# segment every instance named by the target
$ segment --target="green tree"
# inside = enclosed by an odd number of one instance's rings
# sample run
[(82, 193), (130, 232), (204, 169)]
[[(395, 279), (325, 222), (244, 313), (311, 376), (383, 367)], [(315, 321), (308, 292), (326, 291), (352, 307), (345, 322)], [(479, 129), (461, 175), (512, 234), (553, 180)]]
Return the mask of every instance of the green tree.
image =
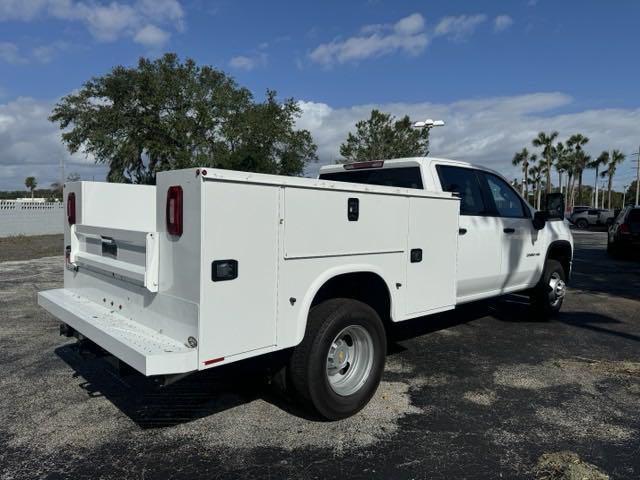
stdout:
[(633, 205), (635, 204), (637, 180), (633, 180), (626, 191), (626, 195), (625, 204), (628, 205)]
[(346, 141), (340, 145), (340, 153), (346, 162), (350, 162), (419, 156), (427, 156), (429, 152), (429, 129), (414, 129), (408, 115), (397, 121), (393, 115), (373, 109), (369, 119), (356, 122), (356, 134), (349, 132)]
[(75, 182), (80, 180), (81, 178), (80, 174), (76, 172), (72, 172), (67, 175), (66, 180), (68, 182)]
[(543, 132), (539, 132), (538, 136), (531, 142), (534, 147), (542, 147), (543, 149), (542, 155), (545, 160), (546, 186), (546, 192), (551, 193), (551, 169), (554, 156), (554, 150), (553, 143), (559, 133), (555, 131), (550, 134), (547, 134)]
[[(526, 148), (524, 148), (519, 152), (517, 152), (514, 156), (511, 163), (515, 166), (522, 165), (523, 178), (523, 182), (521, 192), (524, 198), (528, 200), (529, 167), (532, 162), (532, 156)], [(535, 162), (535, 157), (533, 161)]]
[(287, 175), (301, 175), (306, 163), (316, 159), (316, 147), (308, 131), (295, 129), (295, 122), (301, 112), (298, 103), (291, 98), (279, 103), (274, 91), (268, 90), (264, 102), (255, 102), (250, 91), (239, 86), (224, 73), (209, 66), (198, 66), (191, 58), (181, 62), (175, 54), (166, 54), (157, 60), (141, 58), (135, 68), (116, 66), (110, 73), (87, 81), (79, 91), (65, 97), (54, 107), (50, 119), (63, 129), (62, 139), (71, 153), (82, 151), (93, 156), (98, 163), (109, 165), (108, 180), (118, 182), (154, 183), (157, 171), (198, 166), (244, 170)]
[[(603, 151), (597, 158), (588, 163), (588, 168), (595, 169), (595, 173), (594, 190), (596, 196), (599, 196), (597, 185), (598, 180), (599, 176), (599, 171), (600, 167), (606, 166), (609, 161), (609, 152)], [(597, 209), (600, 202), (599, 202), (597, 197), (594, 197), (594, 205)]]
[(582, 197), (582, 184), (583, 172), (590, 160), (590, 157), (583, 152), (583, 147), (590, 139), (579, 133), (573, 135), (567, 140), (567, 144), (573, 151), (573, 166), (575, 175), (578, 177), (578, 203), (581, 203)]
[(607, 170), (603, 171), (601, 175), (603, 178), (607, 176), (608, 182), (607, 191), (608, 193), (607, 208), (610, 209), (612, 208), (611, 198), (613, 178), (617, 169), (617, 167), (625, 158), (624, 154), (618, 150), (613, 150), (609, 158), (609, 161), (607, 165)]
[(35, 177), (33, 176), (27, 176), (25, 180), (25, 185), (28, 190), (30, 190), (32, 200), (34, 197), (34, 190), (36, 189), (37, 185), (37, 181)]
[(570, 162), (568, 158), (568, 151), (562, 142), (558, 142), (554, 148), (554, 153), (555, 167), (558, 174), (558, 188), (559, 192), (562, 192), (562, 181), (563, 173), (568, 172), (571, 167)]

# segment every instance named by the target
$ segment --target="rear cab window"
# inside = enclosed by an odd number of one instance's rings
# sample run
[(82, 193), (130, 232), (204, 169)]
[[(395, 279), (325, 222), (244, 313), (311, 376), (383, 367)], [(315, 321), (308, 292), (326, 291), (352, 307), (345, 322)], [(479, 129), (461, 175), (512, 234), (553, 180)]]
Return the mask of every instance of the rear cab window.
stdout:
[(417, 166), (413, 167), (402, 167), (373, 169), (353, 170), (348, 170), (336, 172), (321, 173), (318, 179), (345, 182), (374, 185), (391, 186), (404, 188), (423, 189), (423, 185), (420, 167)]

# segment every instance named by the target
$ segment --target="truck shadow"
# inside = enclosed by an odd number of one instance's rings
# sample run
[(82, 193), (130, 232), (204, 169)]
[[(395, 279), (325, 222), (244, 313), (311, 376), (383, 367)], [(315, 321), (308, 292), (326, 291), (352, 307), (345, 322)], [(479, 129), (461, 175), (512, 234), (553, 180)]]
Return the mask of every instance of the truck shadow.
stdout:
[(640, 336), (617, 329), (609, 328), (615, 326), (622, 328), (629, 324), (603, 314), (590, 312), (562, 311), (550, 320), (542, 319), (532, 313), (528, 302), (520, 296), (514, 295), (507, 295), (489, 303), (488, 315), (501, 321), (518, 323), (531, 322), (551, 323), (555, 322), (564, 324), (568, 326), (592, 331), (597, 333), (609, 335), (633, 341), (640, 341)]
[(270, 403), (294, 415), (312, 420), (301, 408), (277, 392), (267, 381), (264, 363), (246, 361), (195, 373), (165, 387), (158, 387), (149, 379), (136, 372), (119, 372), (111, 366), (106, 357), (83, 351), (75, 343), (56, 348), (55, 353), (74, 370), (73, 378), (80, 379), (79, 387), (85, 391), (88, 397), (105, 397), (142, 429), (164, 428), (190, 422), (222, 412), (261, 399)]

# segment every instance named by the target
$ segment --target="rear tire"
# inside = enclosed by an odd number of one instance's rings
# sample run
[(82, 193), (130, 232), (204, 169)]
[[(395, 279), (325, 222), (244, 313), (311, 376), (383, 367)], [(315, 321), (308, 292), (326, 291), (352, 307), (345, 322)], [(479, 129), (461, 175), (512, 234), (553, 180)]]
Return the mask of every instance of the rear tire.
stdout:
[(576, 222), (576, 226), (580, 229), (587, 229), (589, 225), (587, 220), (583, 219), (578, 219)]
[(564, 300), (566, 289), (566, 277), (564, 269), (558, 260), (548, 259), (545, 263), (544, 271), (538, 284), (533, 290), (530, 297), (531, 301), (532, 311), (534, 315), (543, 319), (547, 319), (557, 314), (560, 310)]
[(325, 419), (334, 420), (345, 418), (357, 413), (366, 405), (377, 390), (384, 368), (386, 353), (386, 338), (383, 324), (375, 310), (360, 301), (349, 299), (330, 299), (312, 308), (309, 314), (306, 331), (302, 342), (295, 348), (288, 367), (288, 376), (290, 383), (298, 397), (305, 406)]

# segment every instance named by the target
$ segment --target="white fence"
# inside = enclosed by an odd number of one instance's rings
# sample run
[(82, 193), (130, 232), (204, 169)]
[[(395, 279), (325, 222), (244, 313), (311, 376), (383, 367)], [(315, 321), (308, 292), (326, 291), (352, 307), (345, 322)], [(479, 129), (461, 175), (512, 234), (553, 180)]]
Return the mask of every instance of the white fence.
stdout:
[(45, 202), (41, 203), (31, 202), (14, 202), (0, 201), (0, 237), (4, 237), (16, 235), (38, 235), (63, 233), (64, 209), (62, 202)]

